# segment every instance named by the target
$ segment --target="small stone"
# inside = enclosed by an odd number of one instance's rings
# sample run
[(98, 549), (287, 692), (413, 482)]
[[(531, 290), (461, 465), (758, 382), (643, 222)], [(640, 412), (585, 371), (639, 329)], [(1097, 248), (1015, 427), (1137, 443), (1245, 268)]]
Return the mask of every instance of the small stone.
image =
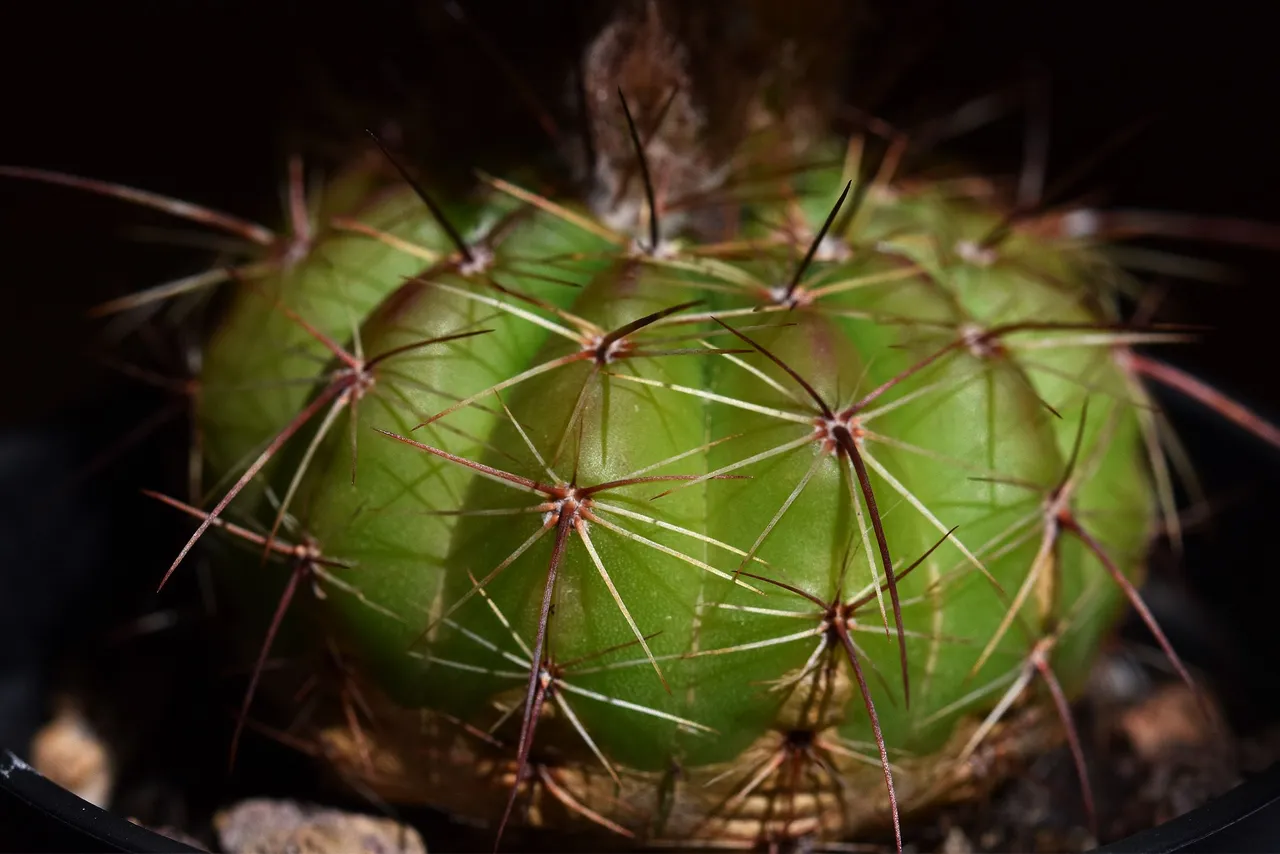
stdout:
[(1178, 747), (1191, 747), (1206, 744), (1212, 737), (1212, 730), (1205, 720), (1195, 695), (1182, 683), (1171, 683), (1157, 691), (1145, 701), (1125, 711), (1121, 719), (1120, 726), (1138, 755), (1148, 761), (1155, 761)]
[(110, 800), (115, 778), (114, 765), (108, 746), (91, 727), (77, 705), (70, 701), (64, 700), (59, 702), (54, 718), (38, 731), (32, 742), (31, 751), (32, 764), (37, 772), (86, 801), (100, 808), (106, 808)]
[(938, 850), (938, 854), (973, 854), (975, 849), (972, 842), (964, 830), (957, 826), (953, 826), (949, 830), (942, 844)]
[(228, 854), (426, 854), (425, 844), (415, 829), (389, 819), (308, 806), (285, 800), (249, 799), (219, 812), (214, 820), (221, 847)]

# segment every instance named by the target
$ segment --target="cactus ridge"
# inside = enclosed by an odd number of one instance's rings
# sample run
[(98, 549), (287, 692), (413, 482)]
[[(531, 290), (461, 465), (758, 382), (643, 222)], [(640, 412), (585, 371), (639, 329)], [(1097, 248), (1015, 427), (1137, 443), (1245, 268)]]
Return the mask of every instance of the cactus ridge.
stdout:
[[(337, 712), (314, 726), (308, 748), (385, 798), (433, 803), (497, 825), (593, 826), (650, 844), (768, 844), (807, 837), (830, 842), (889, 825), (901, 851), (900, 815), (981, 789), (1065, 732), (1090, 816), (1094, 803), (1070, 709), (1100, 644), (1125, 606), (1135, 608), (1182, 679), (1200, 692), (1139, 594), (1146, 550), (1157, 523), (1178, 537), (1172, 482), (1148, 380), (1175, 387), (1276, 445), (1276, 429), (1206, 385), (1132, 348), (1190, 340), (1193, 329), (1122, 321), (1118, 295), (1130, 281), (1105, 254), (1105, 240), (1172, 220), (998, 204), (983, 181), (911, 181), (897, 175), (903, 140), (893, 140), (877, 172), (861, 180), (863, 138), (800, 169), (749, 159), (720, 196), (686, 199), (650, 171), (627, 101), (618, 92), (646, 193), (632, 233), (614, 228), (584, 208), (487, 175), (475, 196), (443, 206), (375, 139), (399, 180), (366, 156), (308, 199), (301, 160), (290, 160), (287, 233), (131, 188), (34, 169), (0, 167), (0, 174), (111, 195), (223, 231), (258, 248), (245, 259), (99, 306), (100, 315), (156, 310), (157, 303), (229, 287), (230, 304), (204, 347), (197, 404), (206, 468), (220, 480), (218, 501), (150, 494), (200, 523), (161, 581), (161, 588), (210, 528), (229, 536), (212, 551), (227, 582), (266, 626), (232, 740), (233, 757), (270, 651), (278, 644), (354, 661), (331, 686)], [(751, 212), (718, 240), (663, 234), (660, 212), (735, 204)]]

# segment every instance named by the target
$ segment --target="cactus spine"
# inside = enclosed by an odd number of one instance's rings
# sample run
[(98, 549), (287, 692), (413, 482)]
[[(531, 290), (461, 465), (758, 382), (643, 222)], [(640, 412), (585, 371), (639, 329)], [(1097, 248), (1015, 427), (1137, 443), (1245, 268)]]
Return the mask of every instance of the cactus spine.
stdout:
[(289, 226), (283, 233), (135, 191), (22, 168), (4, 172), (110, 193), (238, 234), (261, 247), (260, 257), (116, 303), (114, 310), (221, 283), (231, 299), (204, 349), (199, 414), (206, 466), (223, 488), (209, 504), (157, 496), (199, 523), (169, 575), (208, 532), (222, 578), (249, 603), (271, 603), (241, 726), (269, 650), (337, 648), (352, 661), (371, 721), (330, 709), (310, 733), (331, 766), (389, 799), (430, 803), (490, 823), (594, 828), (646, 842), (751, 844), (803, 838), (834, 840), (889, 825), (923, 807), (981, 790), (1064, 731), (1079, 761), (1068, 705), (1123, 608), (1136, 607), (1183, 678), (1192, 681), (1137, 594), (1149, 538), (1172, 499), (1144, 384), (1154, 364), (1132, 347), (1184, 340), (1185, 331), (1126, 323), (1118, 300), (1128, 280), (1106, 256), (1106, 222), (1090, 212), (1044, 213), (1006, 203), (979, 179), (910, 181), (895, 172), (903, 140), (893, 138), (879, 170), (862, 169), (863, 137), (806, 145), (802, 168), (770, 133), (753, 134), (717, 174), (648, 139), (621, 98), (611, 127), (635, 149), (634, 174), (600, 173), (590, 205), (533, 190), (533, 182), (486, 177), (470, 197), (437, 201), (429, 182), (373, 148), (311, 199), (293, 163)]

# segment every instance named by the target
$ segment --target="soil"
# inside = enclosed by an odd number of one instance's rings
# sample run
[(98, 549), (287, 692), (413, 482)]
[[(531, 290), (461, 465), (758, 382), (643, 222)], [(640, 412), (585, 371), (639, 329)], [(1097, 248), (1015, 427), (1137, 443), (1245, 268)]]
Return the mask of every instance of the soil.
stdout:
[[(1230, 739), (1226, 747), (1203, 727), (1194, 695), (1180, 682), (1162, 685), (1134, 704), (1102, 710), (1092, 697), (1078, 706), (1077, 719), (1097, 811), (1095, 836), (1085, 810), (1081, 788), (1069, 751), (1065, 746), (1041, 757), (1025, 773), (1000, 786), (987, 801), (946, 810), (929, 822), (916, 823), (920, 832), (911, 839), (911, 850), (944, 854), (1012, 851), (1035, 852), (1083, 852), (1147, 829), (1196, 808), (1239, 783), (1245, 770), (1236, 757), (1250, 755), (1252, 764), (1264, 759), (1251, 740)], [(1271, 757), (1280, 758), (1275, 744), (1271, 744)]]
[[(1097, 809), (1096, 824), (1090, 822), (1075, 767), (1066, 745), (1044, 754), (982, 801), (948, 807), (904, 822), (906, 851), (945, 854), (1009, 851), (1042, 852), (1086, 851), (1177, 817), (1235, 786), (1246, 775), (1280, 759), (1280, 726), (1243, 739), (1228, 733), (1219, 712), (1218, 729), (1206, 727), (1196, 695), (1123, 647), (1101, 659), (1087, 693), (1076, 705), (1076, 721)], [(279, 744), (250, 740), (244, 745), (245, 761), (231, 783), (219, 789), (184, 784), (152, 752), (137, 749), (144, 740), (99, 700), (84, 695), (60, 702), (60, 712), (38, 733), (33, 752), (38, 770), (58, 782), (100, 800), (109, 789), (111, 808), (161, 833), (211, 851), (283, 854), (287, 851), (337, 852), (357, 839), (376, 850), (411, 851), (434, 850), (489, 850), (491, 830), (465, 827), (424, 811), (402, 815), (406, 825), (396, 824), (387, 805), (357, 799), (334, 805), (350, 812), (313, 806), (332, 802), (333, 793), (315, 789), (304, 756), (285, 760)], [(799, 850), (892, 851), (891, 838), (849, 846), (797, 846)], [(511, 851), (561, 843), (535, 837), (510, 838)], [(105, 757), (86, 771), (85, 755)], [(67, 743), (93, 750), (68, 750)]]

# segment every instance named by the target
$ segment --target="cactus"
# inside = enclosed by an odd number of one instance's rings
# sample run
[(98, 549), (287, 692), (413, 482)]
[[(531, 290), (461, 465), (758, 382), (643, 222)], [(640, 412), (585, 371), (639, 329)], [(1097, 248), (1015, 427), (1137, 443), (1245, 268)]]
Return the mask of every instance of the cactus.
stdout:
[[(1161, 517), (1176, 532), (1172, 493), (1146, 383), (1159, 380), (1226, 411), (1217, 394), (1132, 347), (1187, 340), (1188, 330), (1126, 321), (1120, 300), (1131, 282), (1106, 254), (1106, 241), (1152, 224), (1138, 217), (1010, 204), (979, 179), (910, 180), (895, 171), (906, 140), (892, 137), (878, 170), (863, 169), (864, 138), (818, 137), (796, 168), (786, 135), (753, 134), (714, 176), (645, 140), (623, 94), (595, 119), (633, 147), (632, 174), (598, 181), (588, 198), (540, 193), (534, 177), (484, 179), (470, 196), (445, 199), (379, 142), (309, 198), (300, 161), (291, 162), (289, 224), (284, 232), (146, 193), (55, 173), (6, 167), (3, 174), (76, 186), (159, 208), (256, 243), (255, 257), (108, 304), (108, 314), (219, 284), (229, 300), (203, 351), (197, 415), (217, 500), (155, 496), (199, 523), (161, 585), (205, 537), (224, 581), (261, 620), (257, 659), (232, 744), (241, 737), (269, 651), (337, 651), (350, 666), (330, 686), (340, 698), (310, 732), (327, 764), (387, 799), (431, 804), (504, 830), (510, 823), (605, 831), (653, 844), (836, 840), (890, 826), (901, 849), (900, 817), (983, 789), (1064, 734), (1078, 765), (1083, 761), (1068, 707), (1124, 608), (1136, 609), (1184, 681), (1194, 682), (1138, 594), (1148, 543)], [(738, 212), (723, 229), (697, 203), (706, 198)], [(1267, 426), (1237, 407), (1236, 419), (1275, 442)]]

